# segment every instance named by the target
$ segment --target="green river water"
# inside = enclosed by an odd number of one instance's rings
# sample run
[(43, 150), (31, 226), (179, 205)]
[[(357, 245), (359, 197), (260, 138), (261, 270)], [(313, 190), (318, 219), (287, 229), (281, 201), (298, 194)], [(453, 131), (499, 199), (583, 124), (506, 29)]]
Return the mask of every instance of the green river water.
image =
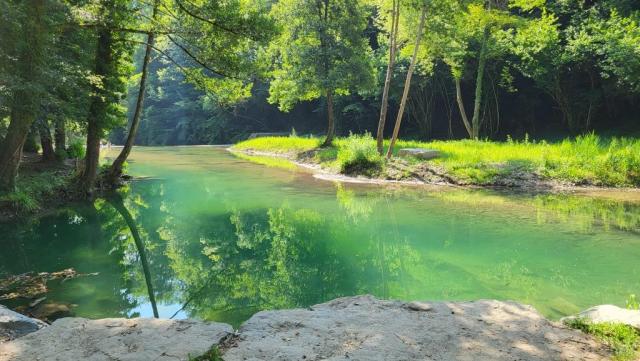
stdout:
[(81, 273), (99, 273), (62, 282), (52, 281), (46, 302), (68, 304), (76, 315), (88, 318), (153, 316), (153, 302), (160, 317), (195, 318), (232, 323), (236, 326), (259, 310), (309, 306), (338, 297), (368, 293), (383, 298), (410, 300), (464, 300), (487, 299), (514, 300), (535, 306), (544, 315), (554, 319), (597, 304), (610, 303), (624, 306), (628, 295), (640, 293), (640, 202), (624, 200), (624, 194), (617, 200), (583, 196), (510, 194), (506, 192), (427, 187), (344, 184), (315, 179), (308, 171), (268, 167), (237, 158), (220, 147), (177, 147), (169, 148), (135, 148), (128, 172), (139, 178), (116, 196), (90, 204), (72, 205), (40, 217), (0, 226), (0, 276), (31, 271), (50, 272), (72, 267)]

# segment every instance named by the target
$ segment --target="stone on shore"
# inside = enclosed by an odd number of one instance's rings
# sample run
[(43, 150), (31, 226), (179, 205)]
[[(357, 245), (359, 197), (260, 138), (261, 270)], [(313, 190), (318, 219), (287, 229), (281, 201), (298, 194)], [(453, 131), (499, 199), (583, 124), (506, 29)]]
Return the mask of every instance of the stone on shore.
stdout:
[(438, 150), (434, 150), (418, 148), (403, 148), (398, 151), (398, 155), (401, 157), (406, 157), (411, 156), (419, 158), (424, 160), (428, 160), (440, 157), (440, 153)]
[(609, 357), (608, 349), (588, 335), (547, 320), (531, 307), (509, 302), (496, 301), (412, 303), (378, 300), (371, 296), (360, 296), (339, 299), (305, 309), (258, 312), (240, 328), (240, 337), (224, 353), (225, 361), (256, 360), (544, 360), (603, 360)]
[(602, 323), (606, 322), (626, 324), (640, 330), (640, 310), (631, 310), (622, 308), (612, 305), (598, 305), (583, 311), (576, 315), (563, 318), (562, 321), (566, 322), (577, 319), (583, 319), (588, 320), (593, 323)]
[(90, 320), (82, 318), (63, 318), (56, 321), (50, 326), (39, 331), (0, 345), (0, 361), (34, 361), (38, 360), (57, 361), (85, 360), (96, 361), (118, 360), (123, 361), (142, 361), (146, 360), (165, 361), (188, 360), (190, 356), (195, 357), (203, 354), (233, 331), (232, 326), (221, 323), (212, 323), (192, 320), (134, 319), (112, 319)]
[(1, 305), (0, 306), (0, 342), (9, 341), (36, 331), (47, 326), (47, 324), (39, 320), (30, 318), (16, 312), (12, 311)]

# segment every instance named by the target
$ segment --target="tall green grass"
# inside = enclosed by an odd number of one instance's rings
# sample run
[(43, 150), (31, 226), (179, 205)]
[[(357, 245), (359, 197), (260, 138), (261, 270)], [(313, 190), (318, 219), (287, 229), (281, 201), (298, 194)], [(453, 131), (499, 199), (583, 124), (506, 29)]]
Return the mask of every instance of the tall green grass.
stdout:
[[(593, 133), (559, 142), (531, 141), (527, 139), (520, 141), (509, 139), (504, 142), (465, 140), (424, 142), (400, 140), (394, 149), (394, 153), (401, 148), (422, 148), (439, 150), (443, 156), (430, 162), (442, 167), (448, 174), (460, 180), (473, 184), (490, 184), (500, 177), (519, 172), (535, 174), (542, 178), (579, 184), (585, 184), (607, 186), (640, 186), (640, 140), (627, 138), (601, 138)], [(319, 146), (321, 139), (293, 137), (274, 137), (270, 138), (259, 138), (239, 143), (234, 148), (241, 150), (254, 150), (278, 153), (298, 153), (315, 149)], [(337, 139), (333, 147), (320, 150), (316, 153), (316, 160), (322, 163), (336, 162), (345, 151), (356, 146), (362, 147), (366, 142), (373, 144), (368, 135)]]

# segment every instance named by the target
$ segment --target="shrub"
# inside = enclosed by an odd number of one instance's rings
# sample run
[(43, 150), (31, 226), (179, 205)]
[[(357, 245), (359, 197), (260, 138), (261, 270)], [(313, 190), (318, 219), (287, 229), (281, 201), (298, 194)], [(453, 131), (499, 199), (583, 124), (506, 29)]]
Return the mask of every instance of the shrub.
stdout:
[(357, 135), (351, 134), (348, 138), (339, 141), (338, 146), (337, 160), (341, 173), (346, 174), (360, 174), (372, 176), (381, 170), (382, 162), (382, 157), (378, 154), (375, 141), (368, 132), (363, 135)]
[(80, 139), (76, 139), (70, 143), (67, 149), (67, 153), (70, 158), (78, 159), (83, 158), (84, 158), (86, 152), (84, 146), (84, 142)]

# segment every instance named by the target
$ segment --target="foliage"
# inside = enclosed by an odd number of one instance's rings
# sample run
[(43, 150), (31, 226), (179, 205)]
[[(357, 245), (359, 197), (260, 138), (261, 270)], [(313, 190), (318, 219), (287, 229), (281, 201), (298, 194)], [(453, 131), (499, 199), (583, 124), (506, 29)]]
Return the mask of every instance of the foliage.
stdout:
[(363, 135), (356, 135), (352, 134), (348, 137), (340, 140), (337, 144), (338, 151), (337, 154), (337, 162), (341, 173), (346, 174), (363, 174), (371, 176), (380, 171), (382, 164), (382, 159), (376, 148), (376, 142), (368, 132)]
[(271, 73), (270, 102), (279, 104), (280, 109), (287, 111), (298, 101), (307, 101), (326, 96), (328, 90), (344, 96), (353, 91), (369, 91), (373, 87), (374, 71), (371, 61), (371, 51), (363, 34), (366, 27), (366, 17), (361, 0), (332, 0), (324, 3), (319, 10), (320, 2), (293, 0), (279, 0), (272, 10), (272, 16), (278, 20), (281, 28), (281, 34), (269, 46), (266, 55), (275, 66)]
[(630, 326), (622, 324), (608, 323), (593, 323), (584, 319), (576, 319), (568, 322), (568, 326), (593, 335), (611, 347), (617, 360), (635, 360), (640, 350), (640, 334), (637, 330)]
[(637, 299), (635, 294), (631, 294), (628, 299), (627, 298), (626, 305), (627, 309), (636, 310), (640, 310), (640, 304)]

